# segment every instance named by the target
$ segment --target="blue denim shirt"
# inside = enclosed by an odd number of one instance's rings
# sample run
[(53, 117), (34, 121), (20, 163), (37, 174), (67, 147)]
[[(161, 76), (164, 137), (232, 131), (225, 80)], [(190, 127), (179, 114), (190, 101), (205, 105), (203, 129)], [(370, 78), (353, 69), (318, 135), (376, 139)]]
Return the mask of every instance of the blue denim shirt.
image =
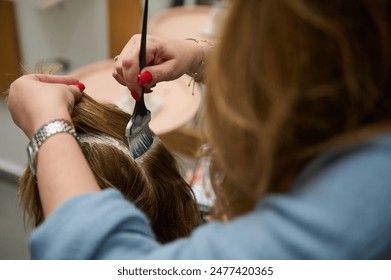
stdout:
[(168, 244), (162, 245), (157, 242), (145, 215), (132, 204), (125, 200), (119, 192), (113, 189), (105, 190), (99, 193), (87, 194), (70, 199), (53, 212), (46, 221), (32, 232), (29, 242), (32, 259), (39, 259), (390, 259), (391, 252), (391, 135), (384, 135), (348, 149), (333, 152), (316, 159), (305, 168), (290, 193), (269, 195), (261, 200), (253, 211), (227, 223), (211, 222), (196, 229), (190, 237), (177, 240)]

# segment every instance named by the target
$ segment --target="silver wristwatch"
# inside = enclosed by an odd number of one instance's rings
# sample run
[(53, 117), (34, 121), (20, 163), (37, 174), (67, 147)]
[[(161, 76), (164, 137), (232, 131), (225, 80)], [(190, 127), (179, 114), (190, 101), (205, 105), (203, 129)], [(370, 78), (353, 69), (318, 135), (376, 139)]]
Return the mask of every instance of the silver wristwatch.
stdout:
[(55, 134), (64, 132), (72, 134), (78, 141), (78, 137), (74, 127), (73, 128), (72, 123), (67, 120), (63, 119), (56, 119), (45, 124), (38, 129), (29, 143), (27, 149), (28, 160), (31, 171), (33, 175), (36, 175), (36, 159), (38, 151), (40, 147), (46, 139)]

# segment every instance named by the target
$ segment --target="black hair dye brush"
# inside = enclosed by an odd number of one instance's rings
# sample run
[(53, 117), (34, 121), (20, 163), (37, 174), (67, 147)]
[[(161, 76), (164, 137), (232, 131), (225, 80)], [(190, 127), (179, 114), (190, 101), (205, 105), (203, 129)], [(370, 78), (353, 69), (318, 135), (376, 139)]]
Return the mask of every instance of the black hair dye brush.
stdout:
[[(149, 127), (149, 123), (151, 119), (151, 115), (150, 111), (146, 108), (144, 100), (144, 88), (142, 87), (141, 97), (139, 101), (136, 101), (133, 113), (131, 118), (127, 125), (125, 133), (128, 141), (128, 143), (132, 158), (135, 159), (139, 157), (145, 153), (152, 146), (155, 136)], [(148, 10), (148, 0), (145, 0), (143, 17), (140, 49), (139, 62), (140, 66), (140, 70), (146, 66), (146, 42), (147, 32)]]

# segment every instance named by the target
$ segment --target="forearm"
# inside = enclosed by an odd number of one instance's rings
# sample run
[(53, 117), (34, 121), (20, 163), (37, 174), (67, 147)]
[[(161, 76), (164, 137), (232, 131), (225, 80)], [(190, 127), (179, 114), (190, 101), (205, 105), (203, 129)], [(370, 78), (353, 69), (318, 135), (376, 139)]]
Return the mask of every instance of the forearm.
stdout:
[(37, 166), (37, 175), (38, 187), (45, 216), (46, 218), (55, 209), (65, 201), (80, 194), (100, 191), (99, 187), (89, 166), (76, 140), (70, 133), (59, 133), (48, 138), (42, 145), (39, 151), (36, 162)]
[(99, 191), (99, 187), (89, 166), (74, 136), (75, 132), (72, 128), (70, 122), (71, 118), (70, 114), (74, 105), (81, 97), (85, 86), (73, 77), (41, 74), (32, 74), (20, 77), (11, 84), (9, 94), (7, 98), (7, 104), (15, 124), (19, 126), (31, 141), (28, 148), (31, 171), (34, 175), (35, 166), (39, 193), (45, 217), (66, 200), (77, 195), (95, 191)]

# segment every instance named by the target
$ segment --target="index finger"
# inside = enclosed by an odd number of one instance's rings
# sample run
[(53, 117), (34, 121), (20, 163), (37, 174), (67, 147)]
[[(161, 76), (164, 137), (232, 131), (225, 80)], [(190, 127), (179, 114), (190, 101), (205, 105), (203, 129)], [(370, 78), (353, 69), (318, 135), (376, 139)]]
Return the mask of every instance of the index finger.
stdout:
[(80, 81), (79, 80), (70, 76), (64, 76), (45, 74), (30, 74), (32, 75), (27, 75), (27, 79), (28, 78), (42, 82), (47, 83), (55, 83), (69, 85), (73, 85)]
[(138, 83), (138, 75), (140, 71), (139, 61), (138, 57), (139, 57), (139, 36), (135, 34), (129, 41), (121, 52), (118, 59), (115, 63), (114, 71), (113, 75), (116, 80), (123, 85), (127, 87), (131, 91), (135, 91), (139, 93), (141, 92), (141, 88)]

